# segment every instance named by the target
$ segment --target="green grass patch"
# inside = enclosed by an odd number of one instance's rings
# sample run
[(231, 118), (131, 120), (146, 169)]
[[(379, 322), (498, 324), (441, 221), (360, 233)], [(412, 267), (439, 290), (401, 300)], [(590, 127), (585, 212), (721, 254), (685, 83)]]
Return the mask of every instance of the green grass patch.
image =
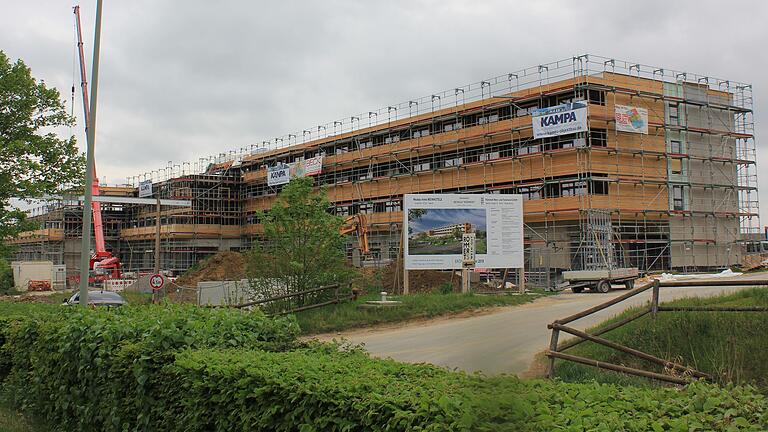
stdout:
[[(718, 383), (753, 384), (763, 391), (768, 391), (768, 345), (765, 338), (768, 333), (768, 312), (660, 312), (654, 320), (649, 314), (601, 337), (682, 364), (713, 375)], [(557, 376), (566, 381), (579, 382), (593, 379), (600, 382), (649, 386), (659, 385), (648, 380), (557, 360), (556, 365)], [(663, 304), (679, 306), (715, 306), (719, 307), (752, 306), (768, 306), (768, 290), (756, 288), (716, 297), (682, 299)], [(642, 369), (664, 372), (661, 367), (620, 352), (589, 342), (585, 342), (565, 352), (572, 354)], [(589, 331), (595, 330), (638, 311), (635, 307)]]
[(391, 296), (387, 298), (401, 301), (402, 305), (396, 307), (376, 309), (363, 309), (358, 306), (369, 300), (379, 300), (381, 296), (367, 295), (357, 300), (327, 307), (298, 313), (296, 317), (303, 334), (312, 334), (364, 327), (385, 323), (432, 317), (489, 307), (516, 305), (531, 302), (542, 294), (528, 295), (493, 295), (459, 294), (417, 294), (395, 297)]
[(37, 421), (32, 420), (17, 410), (9, 406), (8, 404), (0, 403), (0, 432), (46, 432), (51, 430), (51, 428)]

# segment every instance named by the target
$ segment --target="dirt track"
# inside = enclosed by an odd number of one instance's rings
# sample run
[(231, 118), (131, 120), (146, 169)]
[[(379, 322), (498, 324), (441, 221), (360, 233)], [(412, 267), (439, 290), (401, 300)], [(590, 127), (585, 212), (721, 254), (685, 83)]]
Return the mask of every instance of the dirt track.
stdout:
[[(625, 290), (617, 290), (606, 294), (575, 294), (567, 292), (554, 296), (545, 297), (524, 305), (500, 308), (490, 313), (479, 316), (446, 318), (379, 329), (370, 329), (317, 336), (325, 340), (342, 337), (354, 343), (364, 343), (367, 350), (377, 357), (389, 357), (401, 361), (418, 363), (425, 362), (468, 371), (481, 371), (487, 374), (521, 374), (528, 369), (536, 354), (547, 347), (549, 339), (548, 323), (598, 304), (622, 294)], [(574, 322), (573, 326), (579, 329), (586, 329), (622, 311), (627, 307), (644, 303), (651, 299), (649, 291), (586, 318)], [(712, 287), (661, 288), (661, 301), (667, 301), (676, 298), (696, 296), (709, 296), (745, 288), (746, 287)], [(766, 279), (767, 275), (759, 274), (748, 278), (755, 279)]]

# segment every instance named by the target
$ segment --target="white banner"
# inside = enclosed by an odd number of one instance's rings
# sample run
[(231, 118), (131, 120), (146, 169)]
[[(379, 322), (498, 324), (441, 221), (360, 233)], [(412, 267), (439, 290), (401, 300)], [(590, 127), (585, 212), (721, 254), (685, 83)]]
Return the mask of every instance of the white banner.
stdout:
[(404, 199), (404, 219), (403, 226), (408, 240), (404, 245), (405, 264), (407, 269), (462, 269), (465, 249), (463, 244), (464, 234), (474, 234), (475, 266), (479, 268), (519, 268), (523, 266), (523, 215), (522, 196), (515, 194), (405, 194)]
[(267, 171), (267, 182), (269, 186), (273, 186), (285, 184), (289, 182), (291, 177), (290, 174), (290, 167), (286, 165), (281, 165), (283, 166), (269, 167)]
[(588, 111), (586, 102), (580, 101), (579, 102), (569, 103), (547, 108), (538, 109), (533, 111), (532, 116), (532, 123), (535, 139), (550, 137), (587, 131), (587, 123)]
[(615, 116), (616, 130), (620, 131), (633, 133), (648, 134), (648, 113), (646, 109), (637, 107), (619, 105), (615, 105)]
[(152, 187), (152, 182), (151, 180), (147, 180), (139, 183), (139, 197), (142, 198), (152, 196), (153, 192)]
[(304, 175), (309, 176), (313, 176), (322, 173), (323, 156), (321, 155), (315, 157), (304, 160)]

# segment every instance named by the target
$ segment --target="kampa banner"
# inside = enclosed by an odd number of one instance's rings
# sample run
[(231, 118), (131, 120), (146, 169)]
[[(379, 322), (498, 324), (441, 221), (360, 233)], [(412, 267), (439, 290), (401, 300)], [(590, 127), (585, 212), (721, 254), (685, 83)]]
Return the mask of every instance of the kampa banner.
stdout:
[(616, 130), (619, 131), (634, 133), (648, 134), (648, 113), (646, 109), (636, 107), (619, 105), (615, 105), (615, 116)]
[(269, 186), (275, 186), (285, 184), (289, 182), (291, 177), (290, 174), (290, 167), (286, 165), (280, 165), (282, 166), (269, 167), (267, 171), (267, 182)]
[(580, 101), (579, 102), (569, 103), (551, 107), (534, 110), (532, 114), (532, 123), (535, 139), (550, 137), (587, 131), (587, 119), (588, 113), (586, 102)]

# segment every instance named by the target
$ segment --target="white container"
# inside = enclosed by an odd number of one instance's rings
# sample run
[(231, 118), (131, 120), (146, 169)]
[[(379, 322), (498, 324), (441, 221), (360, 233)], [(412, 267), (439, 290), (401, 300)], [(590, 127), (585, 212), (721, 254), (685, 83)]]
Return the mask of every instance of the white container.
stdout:
[(28, 286), (30, 281), (46, 281), (52, 284), (53, 264), (51, 261), (17, 261), (11, 263), (13, 271), (14, 281), (14, 286), (17, 291), (28, 291)]

